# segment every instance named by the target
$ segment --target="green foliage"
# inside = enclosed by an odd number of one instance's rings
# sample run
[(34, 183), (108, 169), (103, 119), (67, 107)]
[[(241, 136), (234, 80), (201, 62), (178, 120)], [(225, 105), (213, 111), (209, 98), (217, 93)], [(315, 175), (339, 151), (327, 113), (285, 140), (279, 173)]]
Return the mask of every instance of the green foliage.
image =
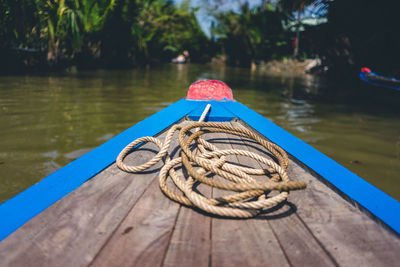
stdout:
[(16, 47), (24, 47), (44, 49), (47, 55), (47, 62), (51, 65), (70, 64), (74, 62), (80, 65), (86, 65), (90, 62), (102, 62), (109, 67), (127, 66), (137, 63), (147, 63), (155, 61), (165, 61), (185, 50), (198, 54), (210, 42), (200, 29), (194, 14), (195, 10), (190, 10), (188, 1), (178, 8), (171, 3), (161, 0), (1, 0), (0, 5), (0, 46), (9, 49)]
[(288, 54), (290, 48), (288, 43), (289, 37), (282, 27), (282, 21), (286, 18), (284, 14), (276, 10), (268, 3), (265, 9), (258, 7), (250, 10), (247, 5), (242, 6), (241, 13), (229, 12), (218, 15), (219, 24), (214, 32), (218, 37), (228, 57), (228, 63), (235, 65), (240, 65), (245, 66), (250, 65), (251, 61), (268, 60), (281, 57)]
[(138, 53), (137, 57), (141, 60), (148, 61), (151, 59), (156, 60), (168, 60), (179, 52), (187, 49), (192, 54), (199, 54), (201, 50), (208, 41), (199, 26), (192, 10), (189, 9), (188, 2), (184, 3), (181, 7), (177, 8), (171, 2), (167, 2), (163, 0), (159, 0), (149, 1), (145, 0), (141, 4), (139, 13), (136, 21), (132, 28), (132, 33), (136, 40), (134, 44), (138, 44), (135, 48)]
[(0, 47), (14, 47), (27, 46), (34, 47), (38, 40), (39, 32), (37, 27), (38, 21), (38, 15), (36, 11), (36, 6), (34, 1), (28, 0), (0, 0)]
[(41, 34), (48, 42), (47, 49), (48, 50), (47, 57), (50, 62), (56, 62), (61, 58), (71, 58), (77, 53), (81, 52), (83, 47), (90, 42), (94, 42), (93, 38), (102, 28), (108, 13), (112, 11), (116, 0), (103, 0), (99, 1), (93, 0), (53, 0), (43, 1), (37, 0), (37, 11), (40, 22)]

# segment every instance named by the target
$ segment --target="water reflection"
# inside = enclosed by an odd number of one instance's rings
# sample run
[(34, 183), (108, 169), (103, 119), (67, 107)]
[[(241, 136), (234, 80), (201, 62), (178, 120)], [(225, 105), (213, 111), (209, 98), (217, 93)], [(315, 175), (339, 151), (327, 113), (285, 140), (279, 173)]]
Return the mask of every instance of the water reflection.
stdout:
[[(293, 76), (287, 78), (287, 81), (283, 80), (283, 83), (287, 85), (284, 87), (283, 94), (285, 97), (285, 101), (281, 101), (281, 105), (282, 115), (278, 115), (277, 119), (281, 121), (285, 121), (285, 123), (289, 128), (306, 135), (312, 131), (312, 125), (319, 122), (319, 119), (314, 117), (314, 105), (306, 100), (304, 99), (297, 99), (294, 97), (295, 93), (295, 89), (294, 86), (298, 84), (302, 85), (301, 89), (307, 94), (318, 94), (318, 88), (315, 84), (314, 79), (316, 77), (309, 75), (304, 75), (300, 81), (300, 82), (295, 83), (295, 77)], [(313, 143), (317, 141), (312, 138), (307, 138), (306, 142)]]
[(121, 71), (100, 71), (54, 74), (50, 76), (42, 75), (34, 76), (0, 77), (0, 161), (0, 202), (8, 198), (38, 181), (47, 175), (152, 114), (185, 96), (188, 86), (194, 81), (200, 79), (216, 79), (224, 81), (233, 88), (235, 98), (328, 155), (358, 174), (394, 196), (400, 199), (400, 185), (396, 178), (400, 175), (400, 94), (373, 91), (368, 88), (349, 88), (327, 84), (323, 79), (309, 75), (299, 76), (268, 76), (263, 73), (246, 69), (192, 64), (193, 65), (165, 65), (152, 69), (140, 69)]

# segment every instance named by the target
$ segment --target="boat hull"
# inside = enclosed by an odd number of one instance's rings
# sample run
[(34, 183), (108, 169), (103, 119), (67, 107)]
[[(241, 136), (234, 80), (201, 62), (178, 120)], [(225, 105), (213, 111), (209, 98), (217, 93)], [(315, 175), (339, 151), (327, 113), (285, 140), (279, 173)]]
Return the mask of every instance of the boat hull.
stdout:
[(400, 202), (394, 199), (325, 155), (241, 103), (234, 101), (201, 101), (182, 99), (142, 121), (90, 152), (57, 171), (11, 199), (0, 205), (0, 217), (7, 220), (0, 220), (0, 240), (5, 238), (32, 218), (65, 196), (79, 187), (88, 180), (115, 162), (118, 153), (133, 140), (142, 136), (154, 136), (186, 117), (197, 121), (207, 104), (212, 104), (212, 109), (205, 119), (209, 121), (230, 121), (236, 118), (246, 123), (257, 132), (278, 145), (299, 161), (321, 177), (345, 197), (358, 206), (364, 209), (374, 217), (394, 231), (400, 234)]

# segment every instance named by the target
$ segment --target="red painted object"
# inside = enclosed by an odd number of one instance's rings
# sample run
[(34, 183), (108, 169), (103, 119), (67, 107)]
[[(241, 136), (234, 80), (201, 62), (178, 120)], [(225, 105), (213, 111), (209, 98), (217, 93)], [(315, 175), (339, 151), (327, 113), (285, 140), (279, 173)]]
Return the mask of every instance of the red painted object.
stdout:
[(366, 67), (362, 67), (364, 68), (361, 68), (361, 72), (365, 72), (370, 73), (371, 71), (372, 70)]
[(233, 100), (233, 96), (232, 91), (224, 82), (216, 80), (200, 80), (193, 83), (189, 88), (188, 93), (186, 99), (193, 100)]

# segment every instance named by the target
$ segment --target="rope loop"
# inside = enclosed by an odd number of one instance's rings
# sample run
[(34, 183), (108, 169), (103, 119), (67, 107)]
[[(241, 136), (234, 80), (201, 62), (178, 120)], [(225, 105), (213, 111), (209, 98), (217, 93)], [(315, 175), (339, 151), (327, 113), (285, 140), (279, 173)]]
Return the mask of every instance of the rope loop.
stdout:
[[(235, 127), (227, 124), (214, 122), (202, 122), (211, 106), (207, 105), (199, 121), (191, 123), (186, 126), (174, 125), (167, 133), (163, 142), (153, 137), (141, 137), (131, 143), (121, 151), (117, 158), (116, 163), (121, 170), (134, 173), (143, 171), (154, 165), (165, 157), (165, 164), (161, 169), (159, 175), (159, 184), (163, 193), (172, 200), (184, 205), (196, 207), (211, 214), (228, 217), (247, 218), (254, 217), (264, 210), (274, 207), (286, 200), (290, 191), (303, 189), (307, 186), (305, 182), (297, 181), (290, 181), (287, 172), (289, 162), (287, 153), (277, 145), (263, 138), (246, 128), (242, 127)], [(267, 150), (271, 156), (262, 155), (245, 150), (235, 149), (228, 149), (222, 150), (200, 137), (210, 133), (223, 133), (251, 140), (259, 144)], [(135, 147), (144, 142), (154, 142), (160, 150), (150, 161), (138, 166), (128, 166), (123, 161), (127, 154)], [(244, 167), (227, 162), (226, 156), (242, 156), (250, 158), (268, 166), (268, 169)], [(201, 183), (221, 190), (234, 192), (217, 198), (208, 198), (196, 190), (197, 183)], [(178, 136), (179, 144), (182, 150), (180, 157), (172, 159), (168, 153), (171, 141), (175, 131), (179, 131)], [(167, 184), (168, 177), (172, 180), (175, 186), (180, 190), (181, 194), (175, 193)], [(181, 164), (188, 174), (187, 179), (174, 169)], [(254, 175), (262, 176), (267, 181), (260, 181), (254, 178)], [(217, 179), (209, 178), (210, 174), (221, 178)]]

